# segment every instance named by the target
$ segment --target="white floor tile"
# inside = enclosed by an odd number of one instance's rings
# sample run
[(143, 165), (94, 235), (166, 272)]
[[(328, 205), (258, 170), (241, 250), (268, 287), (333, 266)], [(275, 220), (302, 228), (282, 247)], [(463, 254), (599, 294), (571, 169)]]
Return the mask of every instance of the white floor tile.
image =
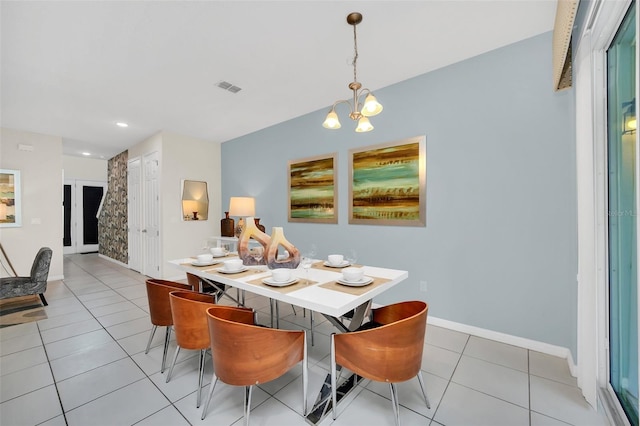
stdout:
[(101, 328), (101, 329), (89, 332), (62, 340), (45, 344), (49, 360), (53, 360), (74, 354), (85, 352), (97, 347), (113, 341), (107, 332)]
[[(448, 383), (447, 381), (437, 376), (424, 372), (422, 372), (427, 394), (431, 407), (427, 409), (417, 378), (397, 384), (398, 398), (401, 405), (410, 409), (428, 418), (432, 418), (441, 400)], [(379, 382), (372, 381), (365, 387), (388, 400), (391, 405), (390, 396), (390, 389), (388, 384)]]
[(39, 333), (31, 333), (23, 335), (5, 339), (1, 341), (0, 348), (0, 356), (3, 356), (39, 346), (41, 346), (42, 342)]
[(106, 328), (140, 318), (145, 318), (149, 316), (149, 314), (138, 307), (134, 305), (134, 308), (104, 316), (97, 318), (100, 323)]
[(566, 426), (570, 424), (553, 418), (531, 411), (531, 426)]
[[(252, 410), (250, 414), (250, 425), (305, 425), (306, 423), (305, 418), (300, 414), (286, 406), (276, 399), (270, 398), (263, 403), (257, 406), (252, 403)], [(239, 426), (244, 426), (244, 419), (241, 419), (233, 424)]]
[[(145, 331), (140, 333), (117, 340), (118, 342), (129, 355), (136, 354), (145, 351), (151, 331)], [(164, 345), (166, 331), (166, 327), (158, 327), (151, 342), (151, 348), (161, 345)], [(171, 333), (171, 337), (173, 337), (173, 333)]]
[[(301, 371), (300, 375), (293, 380), (289, 381), (289, 383), (276, 393), (274, 394), (275, 398), (282, 402), (297, 413), (301, 415), (303, 411), (302, 402), (303, 389)], [(308, 372), (309, 373), (308, 388), (307, 408), (310, 412), (318, 395), (329, 372), (317, 365), (309, 367)]]
[[(171, 379), (168, 384), (166, 381), (171, 359), (167, 360), (167, 368), (164, 373), (157, 372), (149, 377), (160, 390), (171, 402), (175, 402), (196, 391), (198, 387), (199, 356), (192, 356), (184, 361), (176, 364), (172, 373)], [(205, 366), (203, 378), (203, 386), (209, 383), (212, 377), (213, 369), (211, 358), (208, 354), (205, 361)], [(192, 401), (196, 404), (196, 395)], [(203, 391), (202, 399), (204, 399), (204, 389)]]
[(59, 415), (61, 416), (54, 417), (54, 418), (39, 424), (38, 426), (67, 426), (67, 424), (64, 415)]
[(54, 328), (74, 323), (85, 321), (94, 317), (86, 310), (81, 310), (83, 311), (79, 311), (42, 320), (37, 322), (40, 331), (48, 330)]
[(21, 324), (3, 328), (0, 328), (0, 342), (4, 342), (6, 340), (27, 335), (28, 334), (35, 334), (39, 333), (38, 327), (36, 322), (29, 322), (27, 323)]
[(175, 407), (169, 406), (155, 413), (136, 424), (136, 426), (190, 426), (189, 422), (185, 419)]
[(120, 295), (114, 292), (105, 292), (111, 294), (104, 297), (96, 298), (84, 301), (83, 303), (86, 308), (89, 309), (126, 301), (126, 299)]
[(108, 425), (130, 425), (142, 420), (168, 406), (169, 402), (149, 380), (145, 378), (90, 402), (66, 413), (69, 426)]
[(528, 352), (526, 349), (482, 338), (471, 336), (463, 354), (496, 364), (526, 372), (528, 372)]
[[(106, 290), (99, 292), (83, 295), (77, 296), (79, 300), (84, 303), (92, 301), (106, 298), (116, 296), (123, 297), (111, 289), (106, 289)], [(127, 300), (124, 297), (123, 300)]]
[[(34, 391), (0, 404), (0, 424), (5, 425), (35, 425), (56, 417), (62, 414), (62, 408), (61, 408), (55, 386), (51, 385), (44, 388)], [(38, 409), (31, 409), (36, 406)]]
[(60, 381), (74, 376), (123, 358), (127, 356), (125, 352), (116, 343), (112, 341), (93, 347), (92, 349), (77, 353), (57, 359), (51, 361), (51, 365), (56, 381)]
[(444, 425), (480, 425), (503, 426), (529, 426), (529, 411), (521, 407), (454, 383), (450, 383), (436, 412), (434, 420)]
[(531, 376), (530, 382), (531, 392), (531, 410), (556, 419), (568, 422), (575, 425), (586, 426), (602, 426), (607, 424), (603, 417), (592, 408), (586, 401), (578, 388), (551, 380), (535, 376)]
[(461, 356), (461, 354), (456, 352), (444, 349), (433, 345), (425, 344), (423, 353), (422, 364), (422, 370), (443, 378), (448, 380), (450, 379)]
[(2, 375), (2, 380), (0, 380), (0, 402), (4, 402), (33, 391), (45, 387), (54, 383), (49, 364), (46, 362), (8, 374)]
[(108, 327), (107, 326), (107, 330), (111, 336), (115, 339), (120, 339), (147, 331), (151, 331), (152, 325), (149, 316), (146, 312), (145, 316), (132, 320), (124, 322)]
[(456, 383), (476, 390), (517, 405), (529, 410), (529, 390), (528, 375), (520, 371), (505, 367), (475, 358), (463, 355), (459, 363), (451, 380)]
[(115, 303), (101, 306), (88, 309), (97, 318), (104, 317), (104, 316), (133, 309), (137, 308), (137, 306), (127, 300)]
[(102, 330), (102, 326), (94, 319), (92, 318), (87, 320), (70, 324), (63, 326), (41, 331), (42, 340), (46, 344), (84, 334), (93, 331)]
[(105, 365), (75, 376), (57, 383), (58, 389), (64, 410), (69, 411), (93, 400), (130, 384), (144, 378), (145, 376), (138, 366), (129, 358), (125, 358), (106, 365)]
[(47, 362), (47, 357), (43, 346), (36, 346), (36, 347), (0, 357), (0, 372), (2, 376), (30, 367)]
[(462, 353), (469, 338), (469, 335), (464, 333), (459, 332), (432, 325), (427, 325), (425, 336), (425, 343), (459, 353)]
[(529, 351), (530, 374), (571, 385), (573, 386), (577, 386), (577, 382), (576, 378), (571, 376), (567, 361), (566, 359), (561, 358), (534, 351)]

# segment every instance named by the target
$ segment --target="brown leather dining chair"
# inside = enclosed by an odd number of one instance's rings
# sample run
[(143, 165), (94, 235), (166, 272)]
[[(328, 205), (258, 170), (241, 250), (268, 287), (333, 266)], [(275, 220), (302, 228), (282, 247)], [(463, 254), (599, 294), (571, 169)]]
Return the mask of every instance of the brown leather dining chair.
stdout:
[(149, 352), (151, 343), (158, 326), (162, 326), (166, 327), (164, 347), (161, 369), (161, 373), (164, 372), (171, 330), (173, 323), (169, 298), (170, 292), (178, 290), (193, 290), (192, 286), (172, 281), (157, 279), (149, 279), (145, 281), (149, 306), (149, 313), (151, 322), (153, 325), (146, 349), (145, 354)]
[(336, 372), (339, 365), (369, 380), (389, 383), (396, 425), (399, 425), (399, 403), (395, 384), (406, 381), (417, 376), (427, 407), (431, 408), (425, 389), (421, 371), (421, 366), (428, 308), (428, 304), (421, 301), (408, 301), (394, 304), (372, 310), (372, 321), (366, 324), (358, 331), (340, 334), (332, 334), (330, 347), (332, 403), (333, 419), (337, 418), (337, 409)]
[(244, 410), (245, 425), (249, 424), (253, 385), (258, 385), (275, 379), (283, 375), (297, 364), (302, 361), (303, 401), (303, 415), (306, 415), (308, 378), (307, 344), (305, 331), (294, 331), (269, 328), (255, 325), (254, 313), (249, 309), (217, 305), (207, 310), (214, 371), (207, 399), (204, 406), (201, 419), (204, 419), (218, 379), (229, 385), (245, 387)]
[(199, 374), (197, 398), (197, 406), (199, 409), (201, 402), (201, 392), (206, 350), (210, 347), (209, 335), (206, 311), (209, 307), (214, 306), (214, 299), (213, 295), (193, 292), (175, 291), (170, 293), (170, 300), (177, 346), (169, 371), (165, 382), (169, 382), (178, 356), (181, 349), (195, 350), (199, 350)]

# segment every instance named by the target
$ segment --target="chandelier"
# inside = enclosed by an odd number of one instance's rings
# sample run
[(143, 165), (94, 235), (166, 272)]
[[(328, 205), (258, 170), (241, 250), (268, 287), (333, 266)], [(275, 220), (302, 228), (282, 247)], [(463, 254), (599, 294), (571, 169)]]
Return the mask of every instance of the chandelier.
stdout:
[[(341, 125), (335, 110), (336, 106), (341, 103), (345, 103), (349, 105), (350, 111), (349, 117), (353, 120), (358, 122), (355, 132), (367, 132), (374, 129), (368, 118), (379, 114), (383, 109), (382, 105), (378, 103), (372, 92), (366, 88), (362, 88), (362, 84), (357, 81), (357, 62), (358, 56), (356, 27), (362, 20), (362, 15), (356, 11), (348, 15), (346, 19), (348, 24), (353, 26), (354, 40), (354, 49), (353, 68), (354, 80), (348, 86), (353, 93), (352, 100), (339, 100), (334, 103), (322, 126), (329, 129), (339, 129)], [(366, 95), (364, 101), (361, 105), (361, 98)]]

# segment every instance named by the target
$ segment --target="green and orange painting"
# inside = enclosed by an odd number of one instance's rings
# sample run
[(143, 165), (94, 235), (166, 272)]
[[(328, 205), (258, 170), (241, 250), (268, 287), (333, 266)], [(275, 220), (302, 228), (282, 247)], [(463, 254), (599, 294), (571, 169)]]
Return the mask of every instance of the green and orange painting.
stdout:
[(420, 221), (420, 143), (409, 143), (401, 145), (391, 146), (353, 153), (352, 164), (352, 219), (406, 221)]
[(330, 222), (336, 220), (335, 197), (335, 173), (334, 156), (321, 158), (290, 163), (290, 186), (289, 191), (290, 213), (290, 220)]

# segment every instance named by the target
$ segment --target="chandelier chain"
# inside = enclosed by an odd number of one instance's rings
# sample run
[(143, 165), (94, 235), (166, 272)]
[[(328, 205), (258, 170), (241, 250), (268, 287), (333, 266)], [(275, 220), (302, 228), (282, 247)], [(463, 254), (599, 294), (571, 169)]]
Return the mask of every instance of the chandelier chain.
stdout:
[(358, 55), (357, 40), (357, 36), (356, 25), (353, 25), (354, 37), (354, 56), (352, 64), (354, 69), (354, 82), (357, 82), (357, 63)]

